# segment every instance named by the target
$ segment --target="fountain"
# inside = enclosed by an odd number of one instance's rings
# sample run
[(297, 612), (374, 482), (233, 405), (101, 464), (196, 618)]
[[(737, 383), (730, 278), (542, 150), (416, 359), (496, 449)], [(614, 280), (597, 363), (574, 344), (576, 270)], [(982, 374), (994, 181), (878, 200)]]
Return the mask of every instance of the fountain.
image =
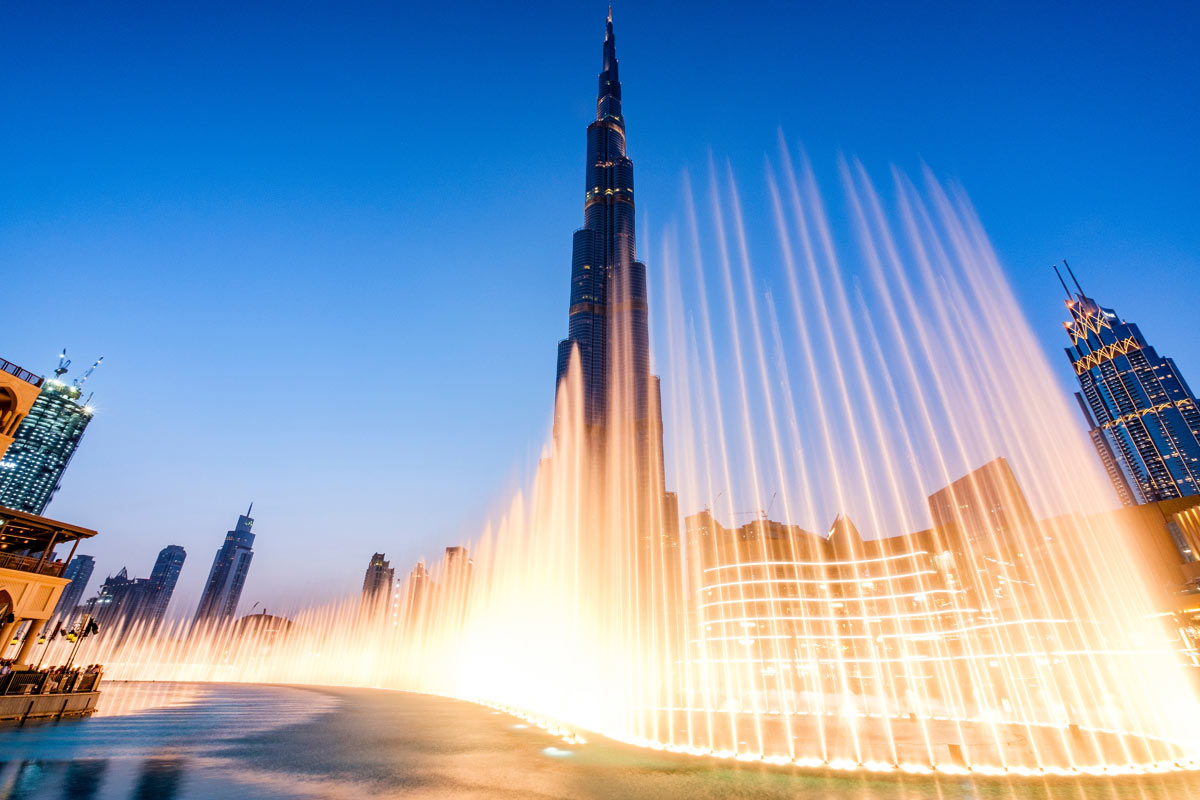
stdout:
[[(238, 681), (387, 687), (467, 699), (521, 715), (575, 742), (596, 733), (654, 748), (825, 769), (1002, 774), (1109, 774), (1194, 768), (1200, 745), (1195, 691), (1154, 611), (1125, 530), (1101, 511), (1113, 504), (1112, 492), (1020, 310), (969, 200), (925, 173), (920, 186), (893, 170), (889, 192), (880, 192), (857, 161), (838, 164), (845, 215), (830, 215), (812, 167), (782, 147), (750, 216), (732, 171), (712, 167), (706, 191), (685, 190), (682, 220), (659, 237), (657, 314), (663, 384), (637, 385), (637, 320), (628, 315), (611, 328), (610, 424), (599, 429), (588, 420), (577, 352), (558, 391), (554, 429), (532, 483), (471, 546), (471, 562), (435, 563), (396, 614), (362, 607), (359, 600), (299, 612), (291, 628), (266, 634), (223, 626), (136, 629), (87, 642), (78, 659), (105, 663), (111, 679)], [(655, 453), (660, 432), (647, 429), (644, 405), (662, 402), (665, 452)], [(679, 507), (695, 511), (680, 526), (667, 487), (677, 487)]]

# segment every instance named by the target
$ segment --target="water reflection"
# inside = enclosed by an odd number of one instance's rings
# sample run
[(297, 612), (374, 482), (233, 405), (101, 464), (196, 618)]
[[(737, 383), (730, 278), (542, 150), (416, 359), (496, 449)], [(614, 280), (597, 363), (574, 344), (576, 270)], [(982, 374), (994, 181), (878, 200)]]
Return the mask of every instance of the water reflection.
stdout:
[(125, 715), (0, 728), (0, 800), (230, 800), (324, 800), (502, 798), (629, 798), (635, 800), (670, 798), (805, 798), (809, 800), (1181, 800), (1200, 796), (1200, 775), (1182, 774), (1085, 781), (1024, 779), (1010, 781), (802, 772), (733, 761), (718, 761), (641, 749), (594, 737), (586, 744), (573, 744), (510, 717), (472, 704), (434, 697), (377, 690), (159, 684), (117, 687), (108, 710), (126, 709)]
[(132, 797), (136, 800), (174, 800), (179, 791), (184, 773), (184, 759), (176, 757), (169, 758), (152, 758), (144, 762), (141, 775)]

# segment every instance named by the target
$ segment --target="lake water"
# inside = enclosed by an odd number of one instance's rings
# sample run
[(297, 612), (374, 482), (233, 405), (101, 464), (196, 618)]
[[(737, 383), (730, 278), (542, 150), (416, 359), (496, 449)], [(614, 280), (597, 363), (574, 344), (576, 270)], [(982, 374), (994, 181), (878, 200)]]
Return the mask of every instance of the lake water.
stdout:
[(439, 698), (376, 690), (204, 684), (108, 684), (104, 688), (99, 713), (92, 718), (0, 726), (0, 800), (68, 798), (72, 800), (191, 800), (425, 798), (809, 798), (813, 800), (997, 800), (1004, 798), (1046, 798), (1056, 800), (1179, 800), (1200, 796), (1200, 774), (1094, 781), (1032, 780), (998, 781), (829, 775), (652, 752), (593, 737), (586, 745), (572, 745), (508, 716), (476, 705)]

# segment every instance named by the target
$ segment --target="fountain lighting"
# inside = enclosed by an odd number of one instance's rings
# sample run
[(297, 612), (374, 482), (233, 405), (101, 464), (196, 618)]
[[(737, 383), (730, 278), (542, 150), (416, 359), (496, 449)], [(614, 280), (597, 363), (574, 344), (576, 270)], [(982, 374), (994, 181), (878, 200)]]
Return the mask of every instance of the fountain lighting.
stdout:
[[(531, 486), (471, 546), (473, 565), (433, 564), (426, 591), (410, 590), (397, 615), (353, 601), (300, 611), (283, 633), (238, 632), (230, 626), (138, 628), (86, 641), (76, 658), (106, 664), (108, 677), (134, 680), (235, 681), (386, 687), (472, 700), (579, 745), (588, 730), (631, 744), (677, 753), (819, 770), (1014, 777), (1144, 774), (1196, 768), (1200, 747), (1198, 701), (1165, 619), (1156, 615), (1126, 531), (1104, 510), (1112, 493), (1002, 274), (998, 261), (966, 197), (924, 174), (921, 187), (896, 170), (882, 193), (857, 161), (838, 164), (843, 213), (830, 215), (812, 167), (783, 149), (767, 170), (765, 196), (747, 205), (731, 171), (713, 168), (705, 192), (685, 191), (682, 219), (661, 237), (656, 302), (663, 388), (630, 386), (629, 375), (645, 374), (627, 328), (613, 324), (608, 405), (613, 421), (602, 432), (585, 423), (577, 352), (558, 394), (554, 428)], [(696, 510), (682, 525), (665, 509), (667, 477), (648, 467), (645, 402), (663, 403), (668, 467), (682, 508)]]

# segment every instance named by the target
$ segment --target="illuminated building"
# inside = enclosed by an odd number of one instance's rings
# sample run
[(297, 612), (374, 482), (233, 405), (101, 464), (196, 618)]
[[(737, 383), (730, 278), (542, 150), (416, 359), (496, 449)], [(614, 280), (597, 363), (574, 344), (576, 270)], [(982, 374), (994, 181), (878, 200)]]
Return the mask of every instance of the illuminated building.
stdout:
[(192, 624), (218, 624), (234, 618), (246, 580), (253, 554), (252, 549), (255, 537), (251, 530), (254, 520), (250, 517), (252, 502), (246, 514), (239, 516), (235, 529), (227, 532), (224, 542), (216, 554)]
[(63, 475), (93, 415), (91, 408), (80, 401), (82, 390), (79, 385), (64, 383), (52, 377), (45, 381), (28, 414), (16, 430), (12, 444), (0, 464), (0, 505), (35, 514), (41, 514), (61, 485)]
[(987, 680), (989, 665), (1003, 656), (1010, 674), (1031, 680), (1047, 667), (1030, 654), (1015, 659), (1011, 653), (1035, 654), (1048, 635), (1060, 640), (1066, 653), (1051, 664), (1064, 675), (1069, 671), (1071, 619), (1058, 616), (1050, 605), (1040, 606), (1029, 577), (1024, 543), (1045, 539), (1006, 460), (993, 460), (928, 497), (935, 527), (903, 536), (864, 538), (850, 518), (840, 514), (824, 536), (762, 517), (735, 529), (724, 528), (707, 510), (685, 520), (691, 562), (699, 566), (694, 586), (698, 627), (692, 630), (693, 673), (710, 671), (724, 676), (732, 703), (762, 709), (803, 708), (816, 698), (848, 693), (855, 696), (892, 695), (915, 708), (941, 704), (1001, 707), (1017, 704), (1016, 683)]
[(573, 236), (568, 336), (558, 344), (556, 385), (565, 380), (573, 351), (577, 354), (582, 378), (583, 422), (596, 442), (601, 442), (612, 424), (625, 425), (633, 438), (635, 480), (643, 487), (661, 494), (664, 477), (661, 403), (658, 378), (650, 373), (646, 265), (636, 259), (633, 163), (626, 154), (626, 134), (611, 12), (607, 21), (595, 119), (587, 128), (584, 224)]
[(71, 581), (64, 590), (53, 614), (60, 619), (68, 619), (72, 617), (76, 609), (80, 604), (94, 570), (95, 562), (93, 556), (80, 554), (71, 559), (61, 576)]
[[(573, 234), (568, 332), (557, 348), (555, 435), (565, 430), (563, 392), (574, 362), (578, 368), (581, 432), (585, 453), (580, 503), (581, 517), (603, 537), (626, 537), (637, 542), (636, 578), (627, 585), (639, 596), (628, 600), (628, 607), (643, 610), (636, 627), (647, 646), (682, 646), (682, 574), (677, 497), (666, 491), (660, 380), (651, 373), (646, 265), (636, 258), (634, 167), (626, 152), (626, 127), (611, 10), (606, 25), (594, 120), (587, 126), (583, 226)], [(616, 496), (628, 498), (617, 505), (606, 501)]]
[(1149, 502), (1200, 494), (1200, 406), (1172, 359), (1158, 355), (1135, 324), (1120, 319), (1113, 309), (1104, 308), (1084, 293), (1076, 280), (1074, 294), (1063, 283), (1070, 320), (1064, 324), (1072, 345), (1065, 350), (1078, 379), (1088, 411), (1087, 420), (1095, 442), (1098, 434), (1107, 446), (1097, 449), (1111, 476), (1113, 464), (1119, 466), (1124, 481), (1114, 479), (1114, 488), (1124, 502)]

